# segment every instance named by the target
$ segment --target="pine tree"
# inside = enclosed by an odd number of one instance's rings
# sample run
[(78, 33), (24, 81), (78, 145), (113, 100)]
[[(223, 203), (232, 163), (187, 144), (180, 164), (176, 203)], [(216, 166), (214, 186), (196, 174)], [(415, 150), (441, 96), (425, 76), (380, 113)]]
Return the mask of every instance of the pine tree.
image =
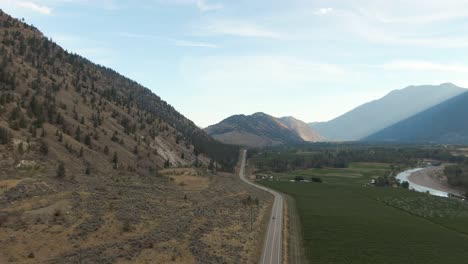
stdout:
[(44, 155), (47, 155), (49, 150), (48, 147), (48, 145), (43, 141), (41, 141), (40, 146), (40, 153)]
[(85, 173), (86, 175), (90, 175), (91, 171), (89, 164), (87, 164), (85, 169)]
[(8, 144), (10, 140), (10, 134), (7, 128), (1, 127), (0, 128), (0, 144), (5, 145), (3, 144)]
[(66, 173), (65, 168), (64, 162), (60, 161), (57, 168), (57, 175), (56, 173), (57, 178), (64, 178)]
[(79, 141), (81, 140), (81, 130), (79, 126), (77, 126), (75, 133), (75, 138), (78, 142)]
[(21, 156), (24, 152), (24, 146), (23, 142), (20, 142), (18, 146), (18, 152)]
[(113, 156), (112, 161), (114, 165), (113, 166), (115, 170), (117, 167), (118, 159), (117, 152), (114, 152)]
[(84, 144), (88, 146), (91, 145), (91, 138), (89, 134), (87, 134), (84, 139)]

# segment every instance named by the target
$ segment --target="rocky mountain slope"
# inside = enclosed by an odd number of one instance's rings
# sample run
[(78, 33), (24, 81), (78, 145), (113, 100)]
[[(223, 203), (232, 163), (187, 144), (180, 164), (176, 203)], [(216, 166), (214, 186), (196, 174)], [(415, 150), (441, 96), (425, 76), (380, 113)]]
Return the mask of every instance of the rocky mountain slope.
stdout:
[(350, 141), (359, 140), (396, 123), (447, 100), (461, 94), (467, 90), (449, 83), (438, 85), (410, 86), (400, 90), (394, 90), (382, 98), (362, 105), (328, 122), (324, 122), (310, 123), (311, 126), (327, 139), (334, 140)]
[[(251, 217), (258, 231), (271, 198), (266, 195), (242, 184), (234, 174), (221, 174), (218, 170), (233, 168), (238, 156), (238, 148), (217, 142), (149, 90), (110, 69), (95, 64), (58, 46), (35, 28), (0, 11), (0, 248), (0, 263), (222, 263), (250, 263), (257, 259), (260, 234), (249, 232)], [(251, 216), (244, 213), (246, 200), (257, 201)]]
[(210, 135), (221, 142), (231, 144), (253, 147), (261, 147), (285, 144), (294, 144), (306, 141), (318, 141), (322, 139), (317, 133), (308, 127), (301, 121), (290, 117), (286, 117), (281, 119), (262, 113), (256, 113), (252, 115), (236, 115), (229, 117), (217, 124), (208, 127), (204, 130)]
[(289, 117), (283, 117), (279, 118), (280, 122), (293, 131), (298, 135), (305, 141), (310, 142), (316, 142), (323, 141), (326, 139), (318, 133), (318, 132), (313, 129), (306, 123), (291, 116), (287, 116)]
[[(218, 154), (222, 148), (232, 150), (232, 147), (222, 146), (211, 138), (201, 129), (148, 89), (110, 69), (92, 63), (84, 58), (66, 51), (42, 35), (37, 29), (14, 20), (3, 14), (1, 31), (2, 43), (0, 49), (1, 113), (0, 119), (2, 127), (8, 129), (13, 138), (35, 145), (44, 142), (54, 151), (69, 153), (82, 151), (87, 163), (93, 163), (95, 159), (86, 159), (90, 154), (99, 157), (110, 156), (116, 152), (120, 162), (116, 165), (124, 167), (131, 166), (138, 168), (163, 167), (166, 162), (176, 165), (189, 165), (195, 162), (197, 154), (201, 153), (223, 160), (234, 163), (237, 157), (237, 150), (231, 151), (228, 158)], [(99, 167), (105, 167), (107, 162), (101, 162)], [(45, 137), (39, 137), (43, 130)]]
[(454, 144), (468, 144), (468, 91), (462, 94), (446, 101), (440, 104), (391, 126), (365, 138), (366, 141), (386, 141), (395, 142), (418, 143), (431, 143)]

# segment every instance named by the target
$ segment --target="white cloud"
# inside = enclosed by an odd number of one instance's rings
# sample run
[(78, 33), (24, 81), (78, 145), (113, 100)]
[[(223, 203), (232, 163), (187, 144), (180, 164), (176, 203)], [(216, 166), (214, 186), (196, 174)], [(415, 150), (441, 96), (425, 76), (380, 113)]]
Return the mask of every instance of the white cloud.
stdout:
[(442, 1), (438, 0), (422, 0), (400, 1), (378, 0), (362, 0), (360, 1), (349, 1), (348, 3), (340, 5), (345, 10), (350, 11), (374, 21), (387, 24), (397, 24), (405, 26), (413, 26), (419, 24), (424, 24), (444, 22), (461, 18), (466, 18), (468, 15), (468, 11), (466, 7), (468, 4), (468, 0), (446, 0)]
[(121, 37), (129, 38), (140, 39), (157, 39), (157, 37), (152, 35), (146, 34), (141, 34), (126, 32), (118, 32), (117, 35)]
[[(428, 18), (415, 21), (411, 22), (412, 17), (400, 16), (389, 11), (384, 11), (383, 5), (373, 9), (371, 4), (370, 7), (360, 8), (338, 9), (334, 10), (333, 23), (328, 29), (332, 37), (340, 35), (347, 40), (351, 40), (356, 37), (369, 43), (374, 43), (388, 45), (423, 47), (436, 48), (461, 48), (468, 47), (468, 32), (462, 27), (463, 23), (450, 23), (450, 25), (442, 24)], [(405, 12), (417, 15), (412, 9)], [(430, 25), (421, 24), (423, 20), (427, 23), (435, 23)], [(405, 23), (394, 22), (402, 20), (407, 22)]]
[(188, 6), (192, 6), (196, 7), (199, 11), (204, 12), (213, 11), (223, 9), (223, 5), (219, 3), (213, 3), (213, 1), (203, 0), (157, 0), (157, 2), (164, 4), (171, 4)]
[(54, 33), (50, 35), (53, 41), (69, 51), (80, 55), (92, 61), (109, 67), (112, 66), (115, 56), (113, 53), (112, 49), (109, 48), (107, 43), (85, 38), (81, 36), (57, 33)]
[(16, 4), (15, 5), (21, 8), (29, 9), (29, 10), (40, 13), (46, 15), (50, 15), (52, 10), (49, 7), (37, 4), (33, 2), (27, 1), (12, 1)]
[(217, 48), (218, 46), (214, 44), (210, 43), (193, 41), (181, 40), (173, 40), (176, 46), (194, 47), (209, 48)]
[(319, 15), (326, 15), (331, 13), (332, 11), (333, 13), (333, 8), (319, 8), (315, 10), (314, 13), (314, 14)]
[(261, 38), (282, 39), (287, 37), (283, 34), (269, 29), (254, 23), (250, 23), (242, 21), (230, 20), (212, 20), (205, 25), (199, 28), (199, 32), (203, 35), (224, 35), (229, 36), (248, 37)]
[(235, 92), (236, 94), (240, 90), (252, 92), (272, 92), (280, 90), (283, 91), (286, 87), (290, 90), (309, 88), (311, 84), (330, 83), (341, 83), (353, 78), (351, 71), (338, 65), (310, 61), (288, 56), (266, 55), (268, 56), (252, 55), (247, 55), (243, 56), (215, 56), (185, 59), (181, 65), (181, 75), (191, 82), (205, 88), (212, 87), (217, 89), (221, 88), (228, 93)]
[(468, 37), (453, 36), (449, 37), (420, 37), (415, 34), (408, 34), (404, 36), (398, 35), (398, 33), (394, 33), (390, 30), (386, 30), (382, 28), (378, 29), (371, 26), (364, 26), (355, 30), (356, 34), (364, 38), (368, 41), (376, 43), (385, 44), (408, 46), (424, 47), (441, 48), (457, 48), (468, 47)]
[(216, 48), (219, 46), (217, 45), (212, 43), (197, 41), (179, 39), (160, 37), (154, 35), (144, 34), (140, 34), (125, 32), (120, 32), (116, 34), (121, 37), (136, 39), (147, 39), (162, 40), (172, 42), (174, 45), (179, 46), (191, 47), (210, 48)]
[(432, 71), (439, 72), (460, 73), (468, 73), (468, 66), (460, 64), (452, 64), (436, 63), (428, 61), (406, 60), (398, 60), (383, 64), (383, 68), (388, 70), (417, 71)]
[(223, 8), (223, 5), (219, 4), (210, 4), (204, 0), (196, 0), (196, 5), (199, 10), (203, 12), (209, 11), (218, 10)]

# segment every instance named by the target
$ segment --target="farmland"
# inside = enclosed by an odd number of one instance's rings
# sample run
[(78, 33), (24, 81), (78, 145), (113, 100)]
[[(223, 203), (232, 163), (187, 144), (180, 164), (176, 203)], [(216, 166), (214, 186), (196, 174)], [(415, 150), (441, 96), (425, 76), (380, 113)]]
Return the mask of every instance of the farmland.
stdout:
[[(302, 226), (303, 240), (306, 256), (311, 263), (457, 263), (468, 258), (468, 254), (465, 250), (468, 246), (468, 206), (464, 203), (453, 199), (439, 198), (399, 188), (363, 186), (372, 178), (386, 175), (396, 166), (380, 163), (352, 163), (346, 168), (327, 168), (300, 170), (271, 174), (283, 181), (262, 181), (265, 185), (281, 191), (294, 197)], [(323, 183), (298, 183), (286, 181), (302, 175), (306, 180), (312, 177), (320, 177)]]

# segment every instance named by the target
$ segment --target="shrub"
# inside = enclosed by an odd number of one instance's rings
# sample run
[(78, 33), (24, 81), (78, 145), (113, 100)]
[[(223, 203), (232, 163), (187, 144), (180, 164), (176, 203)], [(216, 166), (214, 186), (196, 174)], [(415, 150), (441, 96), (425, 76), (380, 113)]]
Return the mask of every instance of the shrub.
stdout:
[(293, 180), (298, 181), (303, 181), (304, 179), (304, 177), (302, 176), (295, 176), (295, 179)]
[(409, 182), (408, 181), (404, 181), (401, 183), (401, 187), (406, 188), (404, 189), (409, 189)]
[(322, 183), (322, 179), (318, 177), (313, 177), (311, 178), (312, 182), (318, 183)]
[(124, 232), (128, 232), (131, 231), (131, 226), (129, 221), (127, 220), (125, 220), (123, 224), (122, 229)]

